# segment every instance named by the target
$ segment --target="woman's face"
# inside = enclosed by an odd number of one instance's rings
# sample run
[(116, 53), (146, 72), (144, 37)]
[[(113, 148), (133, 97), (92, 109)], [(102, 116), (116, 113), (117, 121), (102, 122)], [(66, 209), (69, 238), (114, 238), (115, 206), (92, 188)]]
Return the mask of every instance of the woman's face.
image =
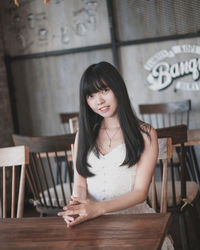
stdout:
[(117, 100), (112, 90), (108, 87), (96, 93), (91, 94), (91, 95), (86, 97), (86, 99), (87, 103), (92, 110), (96, 113), (100, 115), (105, 118), (109, 118), (115, 116), (117, 113), (117, 106), (118, 108)]

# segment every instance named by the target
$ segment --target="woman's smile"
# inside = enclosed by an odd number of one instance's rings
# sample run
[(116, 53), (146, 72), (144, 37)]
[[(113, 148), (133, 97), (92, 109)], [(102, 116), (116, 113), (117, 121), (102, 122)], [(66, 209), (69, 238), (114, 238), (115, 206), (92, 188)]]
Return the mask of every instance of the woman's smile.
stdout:
[(109, 111), (110, 107), (111, 106), (106, 106), (99, 108), (99, 111), (105, 113), (108, 111)]

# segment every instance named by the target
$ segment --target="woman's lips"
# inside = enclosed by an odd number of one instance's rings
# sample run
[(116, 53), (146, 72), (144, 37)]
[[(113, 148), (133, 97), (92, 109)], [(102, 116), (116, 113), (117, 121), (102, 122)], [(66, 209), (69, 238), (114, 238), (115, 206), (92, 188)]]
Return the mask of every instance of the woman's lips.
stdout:
[(99, 111), (103, 113), (107, 112), (109, 110), (109, 106), (106, 106), (99, 109)]

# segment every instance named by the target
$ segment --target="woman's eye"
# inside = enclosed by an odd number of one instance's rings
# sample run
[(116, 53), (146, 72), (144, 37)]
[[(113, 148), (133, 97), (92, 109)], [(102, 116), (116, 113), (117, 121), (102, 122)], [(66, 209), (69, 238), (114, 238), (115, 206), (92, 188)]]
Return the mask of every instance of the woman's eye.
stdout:
[(93, 98), (93, 94), (91, 94), (87, 96), (87, 99), (89, 99)]
[(105, 88), (107, 89), (102, 90), (102, 93), (107, 93), (109, 90), (109, 88)]

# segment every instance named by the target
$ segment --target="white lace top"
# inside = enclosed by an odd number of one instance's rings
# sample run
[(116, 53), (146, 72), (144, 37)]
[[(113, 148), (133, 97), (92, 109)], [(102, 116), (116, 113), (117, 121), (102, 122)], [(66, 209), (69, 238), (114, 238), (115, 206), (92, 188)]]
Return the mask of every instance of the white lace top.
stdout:
[[(126, 153), (126, 149), (125, 144), (121, 144), (105, 155), (100, 154), (99, 158), (95, 155), (93, 151), (90, 152), (87, 160), (91, 167), (89, 170), (96, 175), (95, 176), (87, 178), (88, 192), (88, 198), (92, 201), (100, 201), (109, 200), (117, 197), (127, 193), (133, 190), (137, 171), (137, 164), (129, 168), (127, 165), (120, 166), (123, 162), (125, 158)], [(116, 213), (124, 214), (131, 213), (153, 213), (155, 212), (145, 201), (143, 203), (133, 206), (121, 211), (115, 212)], [(170, 240), (166, 237), (161, 250), (170, 250), (174, 249), (172, 244)]]

